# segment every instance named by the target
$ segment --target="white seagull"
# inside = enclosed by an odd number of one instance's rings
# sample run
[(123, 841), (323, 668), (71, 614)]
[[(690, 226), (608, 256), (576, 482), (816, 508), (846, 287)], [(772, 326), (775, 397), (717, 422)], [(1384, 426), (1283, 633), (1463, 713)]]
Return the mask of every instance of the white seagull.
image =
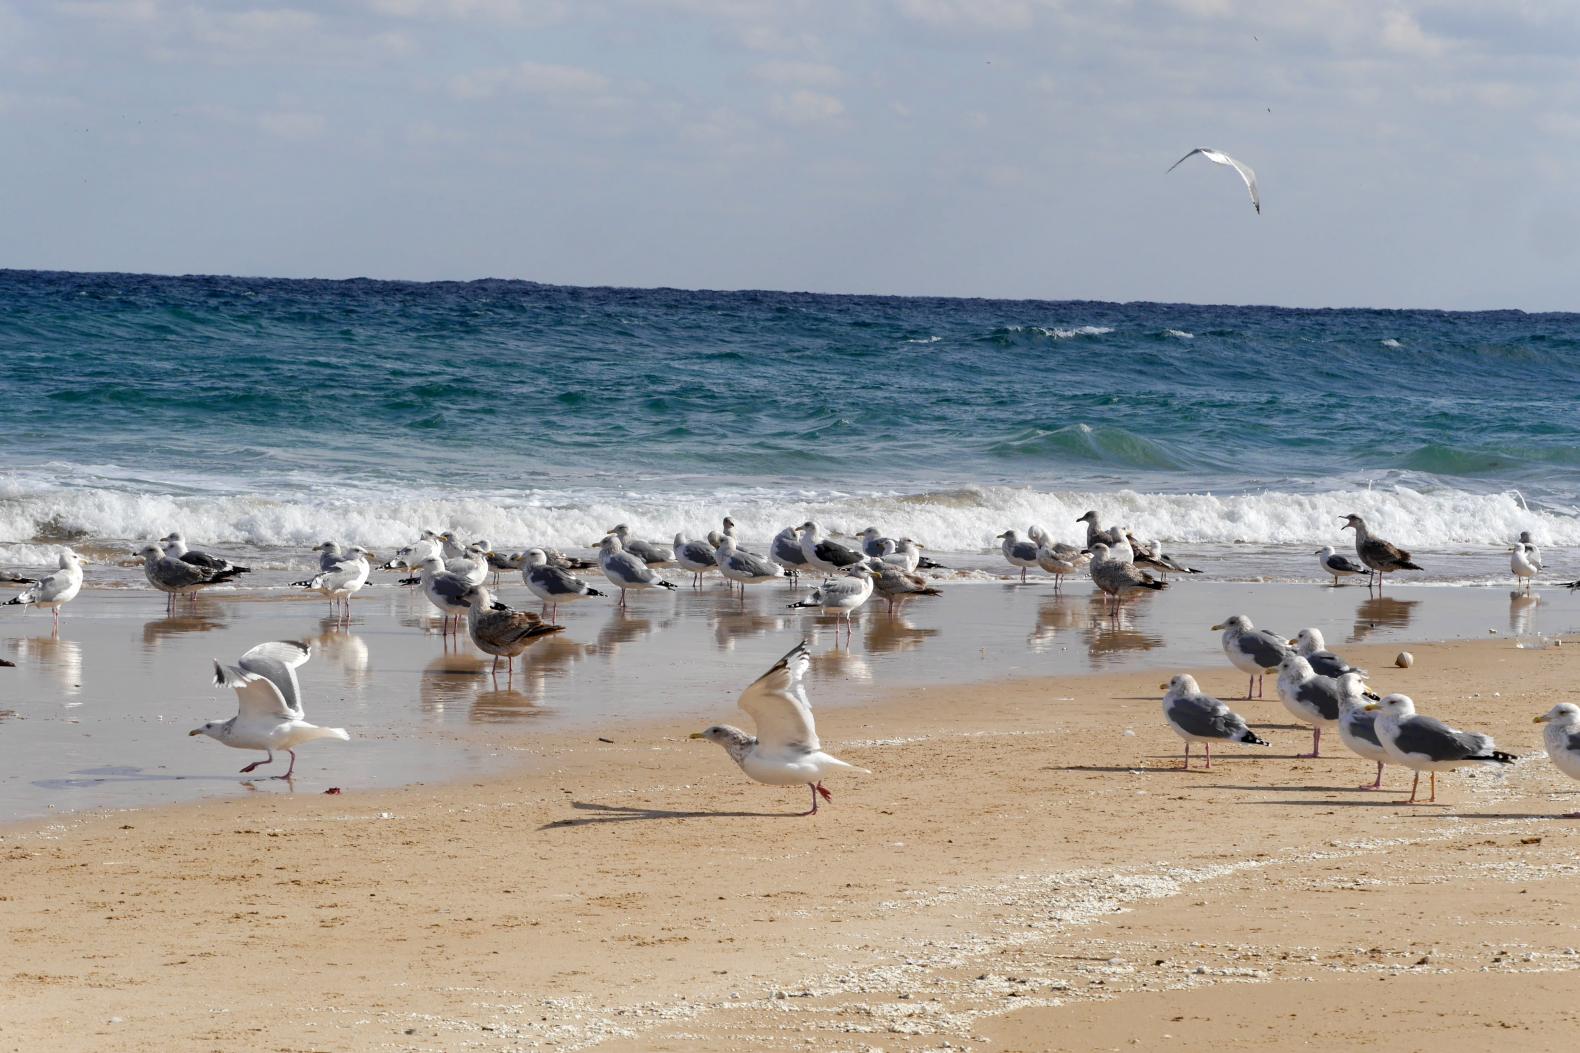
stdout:
[[(1549, 757), (1558, 769), (1571, 778), (1580, 779), (1580, 706), (1570, 703), (1561, 703), (1554, 706), (1544, 715), (1534, 718), (1536, 723), (1545, 724), (1544, 735), (1544, 744)], [(1562, 818), (1580, 818), (1580, 812), (1564, 814)]]
[(1255, 174), (1250, 167), (1222, 152), (1211, 148), (1195, 148), (1173, 164), (1167, 171), (1170, 172), (1185, 160), (1198, 154), (1215, 163), (1232, 167), (1241, 177), (1245, 183), (1256, 212), (1260, 214), (1260, 203)]
[(1319, 565), (1324, 573), (1333, 576), (1333, 585), (1337, 587), (1341, 576), (1362, 575), (1370, 575), (1371, 571), (1366, 567), (1343, 555), (1338, 554), (1334, 546), (1329, 545), (1315, 551), (1319, 561)]
[(1211, 769), (1211, 742), (1237, 742), (1264, 746), (1269, 744), (1250, 731), (1245, 721), (1220, 700), (1203, 693), (1194, 677), (1180, 673), (1161, 686), (1166, 692), (1162, 700), (1164, 716), (1171, 727), (1185, 742), (1184, 768), (1188, 770), (1190, 765), (1190, 743), (1202, 742), (1206, 756), (1205, 769)]
[(290, 779), (295, 768), (295, 748), (309, 742), (326, 738), (350, 740), (345, 729), (321, 727), (305, 722), (300, 689), (294, 670), (310, 658), (310, 646), (296, 641), (262, 643), (246, 652), (233, 667), (215, 662), (215, 685), (232, 687), (238, 696), (238, 715), (226, 721), (211, 721), (189, 732), (189, 736), (206, 735), (232, 748), (267, 751), (268, 756), (239, 770), (244, 774), (273, 761), (273, 751), (283, 750), (290, 754), (291, 762), (286, 773), (273, 778)]
[(756, 738), (731, 725), (715, 725), (691, 734), (691, 738), (717, 742), (752, 780), (771, 785), (807, 784), (811, 790), (811, 807), (804, 815), (817, 814), (820, 794), (825, 800), (832, 800), (832, 794), (822, 786), (822, 780), (837, 771), (867, 772), (822, 751), (803, 680), (810, 665), (810, 654), (803, 640), (743, 692), (737, 705), (754, 719)]
[(787, 606), (792, 609), (814, 607), (821, 608), (822, 613), (842, 618), (847, 630), (847, 638), (852, 635), (851, 614), (867, 601), (874, 592), (876, 572), (863, 563), (846, 568), (843, 574), (826, 580), (803, 600)]
[(1407, 803), (1416, 803), (1420, 772), (1430, 771), (1431, 791), (1428, 804), (1435, 802), (1435, 778), (1437, 771), (1481, 764), (1511, 764), (1516, 759), (1510, 754), (1496, 750), (1493, 738), (1483, 734), (1459, 731), (1431, 717), (1416, 714), (1412, 698), (1401, 694), (1391, 694), (1366, 708), (1378, 714), (1375, 727), (1381, 744), (1394, 763), (1411, 768), (1415, 773), (1411, 795)]
[(599, 559), (600, 568), (610, 582), (621, 590), (618, 606), (625, 607), (627, 590), (652, 588), (656, 587), (675, 591), (677, 586), (663, 579), (640, 558), (624, 549), (620, 537), (615, 531), (611, 531), (600, 544)]
[(58, 570), (32, 584), (10, 600), (5, 601), (6, 605), (34, 606), (52, 611), (52, 631), (58, 633), (60, 612), (62, 606), (76, 597), (83, 583), (82, 565), (89, 562), (67, 546), (61, 550), (58, 557)]

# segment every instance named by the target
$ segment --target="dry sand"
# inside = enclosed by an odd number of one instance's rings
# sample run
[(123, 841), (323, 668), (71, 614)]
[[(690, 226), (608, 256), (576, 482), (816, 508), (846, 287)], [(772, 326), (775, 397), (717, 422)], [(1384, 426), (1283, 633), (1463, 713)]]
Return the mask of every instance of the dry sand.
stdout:
[[(796, 818), (804, 793), (750, 784), (714, 745), (686, 740), (689, 724), (623, 725), (606, 745), (586, 731), (533, 739), (534, 772), (447, 787), (235, 799), (10, 828), (0, 842), (0, 921), (6, 945), (0, 1048), (19, 1050), (850, 1050), (1259, 1049), (1290, 1046), (1381, 1051), (1573, 1048), (1580, 945), (1573, 904), (1580, 823), (1550, 817), (1580, 807), (1580, 789), (1536, 755), (1502, 775), (1481, 771), (1439, 778), (1440, 806), (1402, 807), (1408, 773), (1390, 769), (1384, 794), (1354, 790), (1373, 770), (1333, 741), (1323, 760), (1291, 760), (1311, 742), (1274, 700), (1236, 704), (1274, 747), (1222, 749), (1212, 772), (1177, 772), (1180, 743), (1161, 722), (1155, 671), (907, 691), (819, 714), (831, 750), (876, 772), (830, 783), (836, 799), (814, 818)], [(1525, 650), (1500, 642), (1415, 646), (1414, 669), (1386, 669), (1397, 646), (1345, 649), (1378, 672), (1372, 686), (1414, 694), (1423, 710), (1497, 737), (1502, 748), (1533, 755), (1541, 742), (1531, 718), (1572, 693), (1573, 649)], [(1204, 688), (1229, 695), (1244, 682), (1226, 663), (1202, 672)]]

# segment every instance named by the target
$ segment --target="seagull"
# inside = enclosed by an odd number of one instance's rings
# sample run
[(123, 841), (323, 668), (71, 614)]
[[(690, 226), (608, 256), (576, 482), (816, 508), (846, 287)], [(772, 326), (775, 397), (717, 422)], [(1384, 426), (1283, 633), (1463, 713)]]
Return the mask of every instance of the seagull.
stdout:
[(1127, 593), (1147, 590), (1162, 590), (1168, 587), (1167, 582), (1157, 580), (1139, 569), (1127, 558), (1128, 546), (1113, 548), (1099, 541), (1091, 547), (1089, 573), (1094, 583), (1107, 597), (1112, 597), (1116, 608), (1122, 604)]
[(828, 574), (834, 574), (846, 567), (861, 563), (865, 557), (860, 552), (826, 539), (819, 540), (820, 528), (815, 522), (809, 521), (802, 524), (799, 529), (800, 545), (804, 558), (809, 565)]
[(522, 570), (522, 577), (528, 588), (543, 601), (545, 614), (551, 617), (557, 616), (557, 608), (560, 603), (569, 603), (593, 597), (602, 597), (607, 594), (593, 588), (566, 570), (550, 564), (544, 549), (533, 548), (527, 552), (525, 565)]
[(721, 538), (721, 543), (715, 551), (716, 565), (722, 575), (730, 582), (740, 585), (743, 602), (746, 585), (766, 583), (776, 580), (784, 575), (783, 567), (760, 555), (740, 549), (734, 535), (725, 534)]
[(1540, 571), (1543, 567), (1541, 549), (1534, 543), (1531, 531), (1522, 531), (1518, 538), (1517, 543), (1525, 547), (1528, 560)]
[(881, 559), (872, 558), (866, 563), (875, 573), (874, 584), (875, 591), (887, 598), (889, 612), (893, 613), (897, 601), (913, 596), (937, 596), (942, 594), (940, 590), (932, 585), (927, 578)]
[(1351, 665), (1325, 647), (1325, 640), (1320, 630), (1315, 628), (1306, 628), (1299, 631), (1296, 638), (1288, 641), (1289, 646), (1294, 647), (1299, 655), (1307, 659), (1315, 672), (1326, 677), (1337, 678), (1349, 672), (1358, 672), (1364, 677), (1367, 671)]
[(1094, 510), (1090, 510), (1074, 522), (1085, 525), (1087, 534), (1085, 547), (1089, 550), (1094, 544), (1103, 543), (1112, 546), (1121, 543), (1125, 540), (1121, 531), (1116, 527), (1104, 529), (1098, 526), (1098, 513)]
[(430, 530), (424, 530), (417, 542), (399, 549), (389, 561), (381, 565), (380, 570), (398, 570), (403, 569), (416, 571), (429, 556), (442, 557), (442, 548), (438, 534)]
[(344, 551), (337, 542), (325, 540), (312, 550), (319, 553), (319, 571), (328, 571), (345, 558)]
[[(1544, 715), (1534, 718), (1534, 722), (1547, 725), (1543, 732), (1544, 744), (1549, 757), (1558, 769), (1571, 778), (1580, 779), (1580, 706), (1570, 703), (1561, 703), (1554, 706)], [(1580, 812), (1564, 814), (1562, 818), (1580, 818)]]
[(305, 587), (319, 592), (330, 599), (333, 606), (343, 605), (348, 621), (350, 609), (349, 598), (366, 585), (371, 569), (369, 558), (371, 554), (360, 546), (352, 546), (340, 561), (305, 583)]
[(1372, 578), (1380, 592), (1384, 573), (1388, 571), (1424, 569), (1411, 561), (1410, 553), (1385, 540), (1371, 536), (1363, 519), (1357, 515), (1351, 514), (1341, 518), (1345, 525), (1341, 529), (1354, 529), (1357, 553), (1362, 563), (1377, 573)]
[(193, 593), (206, 586), (228, 581), (240, 573), (245, 568), (233, 568), (227, 571), (215, 571), (166, 554), (158, 545), (149, 544), (134, 554), (144, 558), (145, 576), (155, 588), (170, 595), (169, 604), (173, 606), (175, 595)]
[(1252, 202), (1256, 212), (1260, 215), (1260, 203), (1255, 174), (1250, 167), (1222, 152), (1211, 148), (1195, 148), (1170, 166), (1166, 173), (1171, 172), (1186, 159), (1198, 154), (1215, 163), (1232, 167), (1240, 176), (1246, 184)]
[(448, 530), (437, 535), (435, 539), (439, 542), (442, 555), (441, 558), (445, 561), (462, 558), (466, 552), (466, 547), (460, 541), (454, 531)]
[(770, 558), (781, 566), (792, 579), (798, 576), (801, 570), (810, 566), (804, 553), (795, 527), (786, 527), (777, 534), (771, 542), (769, 554)]
[(183, 533), (175, 531), (160, 539), (160, 543), (163, 547), (166, 554), (187, 563), (221, 573), (235, 572), (232, 576), (250, 571), (249, 567), (237, 565), (228, 560), (200, 551), (188, 549)]
[(211, 721), (189, 732), (189, 736), (206, 735), (232, 748), (267, 751), (268, 756), (239, 770), (245, 774), (273, 761), (274, 750), (285, 750), (292, 757), (287, 772), (274, 778), (291, 779), (296, 761), (295, 748), (314, 740), (330, 738), (346, 741), (351, 737), (344, 729), (319, 727), (305, 721), (299, 684), (294, 669), (307, 661), (311, 653), (309, 645), (294, 640), (260, 644), (247, 651), (233, 667), (214, 662), (216, 685), (234, 688), (238, 699), (238, 715), (226, 721)]
[(812, 711), (803, 682), (811, 661), (806, 642), (802, 641), (745, 690), (737, 703), (753, 719), (757, 734), (756, 738), (731, 725), (714, 725), (689, 737), (717, 742), (752, 780), (771, 785), (807, 784), (811, 790), (811, 808), (803, 815), (816, 815), (820, 797), (832, 801), (832, 795), (822, 784), (823, 779), (838, 771), (868, 772), (823, 752), (817, 735)]
[(1342, 706), (1345, 701), (1357, 702), (1363, 695), (1361, 676), (1356, 672), (1346, 672), (1337, 679), (1314, 672), (1311, 663), (1301, 655), (1291, 654), (1280, 662), (1277, 689), (1280, 699), (1287, 710), (1298, 719), (1311, 725), (1313, 729), (1312, 752), (1299, 757), (1320, 758), (1320, 741), (1323, 730), (1337, 726), (1342, 714)]
[(1337, 554), (1334, 546), (1328, 545), (1316, 551), (1322, 571), (1333, 577), (1333, 585), (1338, 586), (1340, 576), (1363, 575), (1371, 575), (1370, 569), (1345, 556)]
[(606, 532), (618, 538), (623, 550), (640, 559), (650, 567), (665, 567), (675, 563), (675, 553), (668, 547), (638, 539), (631, 538), (629, 527), (622, 522)]
[(1493, 738), (1483, 734), (1459, 731), (1431, 717), (1417, 715), (1411, 697), (1400, 694), (1391, 694), (1366, 707), (1378, 714), (1375, 727), (1384, 750), (1396, 764), (1411, 768), (1416, 772), (1408, 804), (1416, 802), (1420, 772), (1430, 771), (1431, 789), (1428, 803), (1435, 803), (1435, 778), (1437, 771), (1479, 764), (1511, 764), (1515, 756), (1495, 749)]
[(1139, 565), (1148, 565), (1156, 567), (1165, 573), (1200, 574), (1201, 570), (1184, 565), (1162, 551), (1161, 542), (1153, 541), (1140, 541), (1126, 529), (1123, 535), (1135, 554), (1135, 562)]
[[(681, 568), (692, 573), (694, 577), (694, 587), (700, 586), (700, 580), (703, 573), (714, 569), (718, 566), (715, 551), (718, 545), (699, 540), (687, 541), (682, 533), (677, 532), (674, 539), (674, 558)], [(720, 535), (721, 541), (726, 535)]]
[(657, 587), (675, 591), (677, 586), (663, 579), (641, 559), (632, 553), (625, 551), (618, 533), (611, 531), (603, 540), (600, 546), (599, 563), (601, 570), (610, 581), (621, 590), (618, 606), (626, 607), (626, 591), (634, 589), (638, 590)]
[(1375, 727), (1377, 713), (1369, 709), (1369, 703), (1362, 703), (1360, 699), (1347, 696), (1342, 699), (1338, 729), (1341, 740), (1352, 752), (1377, 764), (1377, 773), (1373, 783), (1360, 785), (1359, 789), (1380, 790), (1384, 764), (1391, 762), (1391, 758), (1381, 744)]
[(58, 634), (59, 628), (60, 608), (77, 596), (83, 583), (82, 565), (90, 562), (76, 553), (69, 547), (64, 547), (58, 554), (58, 570), (34, 583), (13, 598), (5, 601), (5, 605), (34, 606), (52, 611), (52, 632)]
[(710, 531), (707, 537), (708, 543), (715, 549), (719, 547), (724, 537), (736, 537), (736, 524), (732, 517), (726, 515), (722, 521), (722, 531)]
[(443, 616), (441, 636), (450, 634), (450, 618), (456, 618), (456, 631), (459, 632), (459, 619), (467, 614), (472, 602), (472, 595), (476, 587), (472, 582), (446, 569), (446, 565), (436, 556), (430, 556), (421, 565), (419, 580), (426, 596)]
[(1020, 568), (1020, 581), (1024, 584), (1027, 580), (1027, 569), (1038, 565), (1038, 544), (1033, 541), (1020, 541), (1015, 530), (1008, 530), (996, 536), (1002, 542), (1001, 549), (1005, 558), (1012, 566)]
[(447, 558), (443, 561), (445, 571), (462, 579), (470, 586), (482, 585), (487, 579), (490, 572), (486, 549), (482, 544), (475, 543), (465, 548), (459, 557)]
[(806, 599), (787, 605), (791, 609), (818, 607), (825, 614), (843, 618), (847, 631), (847, 639), (853, 633), (851, 614), (868, 600), (873, 592), (876, 573), (863, 563), (845, 568), (840, 576), (829, 578), (809, 594)]
[(861, 545), (862, 552), (869, 557), (882, 557), (884, 542), (893, 543), (897, 550), (898, 546), (897, 539), (882, 536), (876, 527), (869, 526), (858, 535)]
[(1249, 730), (1245, 721), (1220, 700), (1202, 693), (1195, 678), (1187, 674), (1179, 674), (1161, 686), (1166, 692), (1162, 700), (1164, 716), (1173, 730), (1185, 741), (1184, 769), (1189, 770), (1191, 742), (1202, 742), (1206, 756), (1205, 769), (1211, 769), (1211, 742), (1238, 742), (1265, 746), (1270, 744)]
[(492, 674), (497, 676), (499, 657), (505, 657), (507, 666), (507, 681), (513, 678), (513, 660), (541, 637), (563, 631), (565, 627), (544, 622), (537, 614), (505, 608), (498, 609), (488, 588), (477, 586), (469, 598), (470, 605), (467, 611), (469, 634), (474, 644), (482, 651), (494, 657)]
[(1531, 581), (1541, 570), (1540, 554), (1535, 545), (1519, 541), (1510, 550), (1510, 569), (1517, 582), (1529, 590)]
[(1264, 674), (1277, 668), (1284, 658), (1294, 653), (1283, 637), (1269, 631), (1256, 629), (1249, 618), (1242, 615), (1234, 615), (1211, 628), (1215, 631), (1222, 631), (1221, 643), (1233, 666), (1249, 675), (1246, 700), (1251, 700), (1253, 685), (1258, 689), (1257, 697), (1261, 697), (1262, 679)]

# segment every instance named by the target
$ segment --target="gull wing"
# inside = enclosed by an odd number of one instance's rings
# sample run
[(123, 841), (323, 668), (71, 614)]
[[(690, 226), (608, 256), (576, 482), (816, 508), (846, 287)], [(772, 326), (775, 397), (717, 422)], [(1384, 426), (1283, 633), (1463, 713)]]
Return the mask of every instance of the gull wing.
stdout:
[(238, 662), (241, 672), (256, 677), (262, 677), (272, 684), (280, 696), (289, 716), (299, 719), (304, 716), (300, 688), (294, 669), (309, 660), (311, 652), (308, 644), (296, 641), (279, 641), (259, 644), (242, 655)]
[(271, 720), (284, 721), (300, 718), (300, 714), (289, 707), (276, 684), (267, 677), (232, 666), (225, 666), (215, 661), (215, 685), (230, 687), (236, 691), (238, 702), (238, 718), (244, 722)]
[(1250, 167), (1223, 152), (1209, 148), (1195, 148), (1170, 166), (1166, 173), (1171, 171), (1186, 159), (1198, 154), (1215, 163), (1231, 167), (1239, 174), (1246, 185), (1255, 210), (1260, 214), (1260, 202), (1255, 173)]
[(755, 722), (759, 744), (768, 751), (787, 749), (816, 752), (820, 748), (810, 704), (806, 694), (803, 680), (810, 663), (810, 654), (803, 640), (741, 694), (738, 704)]

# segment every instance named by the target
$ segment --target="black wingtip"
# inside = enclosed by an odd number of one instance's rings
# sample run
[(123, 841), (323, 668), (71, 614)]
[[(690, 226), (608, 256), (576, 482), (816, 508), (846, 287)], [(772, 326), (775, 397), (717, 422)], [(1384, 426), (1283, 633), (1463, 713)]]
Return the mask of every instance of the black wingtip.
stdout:
[(1271, 745), (1268, 741), (1261, 738), (1251, 731), (1247, 731), (1240, 741), (1247, 744), (1261, 745), (1266, 746)]
[(586, 591), (586, 595), (592, 596), (603, 597), (607, 595), (605, 592), (589, 587)]
[(1479, 757), (1471, 758), (1474, 760), (1489, 760), (1503, 764), (1514, 764), (1517, 758), (1512, 754), (1506, 752), (1493, 750), (1488, 755)]

